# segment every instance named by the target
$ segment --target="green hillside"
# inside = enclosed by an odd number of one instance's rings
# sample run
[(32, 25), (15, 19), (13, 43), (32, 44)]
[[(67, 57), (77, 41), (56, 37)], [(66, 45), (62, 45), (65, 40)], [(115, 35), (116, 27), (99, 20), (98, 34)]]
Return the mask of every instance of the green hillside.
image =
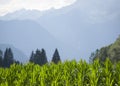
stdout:
[(120, 36), (119, 36), (116, 41), (112, 44), (108, 46), (102, 47), (99, 51), (98, 49), (93, 53), (91, 55), (90, 60), (93, 61), (93, 60), (98, 59), (101, 61), (105, 61), (107, 57), (114, 63), (120, 61)]

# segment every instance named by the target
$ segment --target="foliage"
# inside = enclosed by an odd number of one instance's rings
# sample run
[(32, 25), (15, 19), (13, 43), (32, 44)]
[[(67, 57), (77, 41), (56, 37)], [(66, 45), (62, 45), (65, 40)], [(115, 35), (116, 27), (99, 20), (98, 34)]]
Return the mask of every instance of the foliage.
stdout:
[(2, 58), (3, 54), (1, 50), (0, 51), (0, 67), (2, 67), (3, 58), (2, 60)]
[(46, 53), (44, 49), (41, 50), (41, 51), (37, 49), (35, 55), (33, 51), (32, 52), (31, 56), (29, 61), (35, 63), (36, 64), (43, 65), (47, 63), (48, 62), (47, 59)]
[(56, 64), (61, 61), (59, 53), (57, 49), (56, 49), (53, 55), (52, 62), (56, 63)]
[[(13, 55), (11, 48), (6, 48), (6, 50), (5, 51), (4, 54), (3, 54), (3, 52), (0, 50), (0, 67), (5, 67), (6, 68), (6, 67), (10, 67), (11, 64), (16, 63), (16, 64), (19, 64), (21, 62), (14, 60), (14, 55)], [(4, 56), (3, 55), (4, 55)]]
[(8, 67), (12, 64), (14, 63), (14, 59), (13, 54), (11, 48), (6, 48), (6, 50), (4, 54), (3, 65), (4, 67)]
[(108, 55), (110, 56), (112, 61), (115, 62), (116, 62), (120, 60), (120, 35), (119, 37), (115, 42), (115, 43), (111, 45), (108, 51)]
[(9, 68), (0, 68), (0, 86), (120, 86), (120, 62), (116, 63), (117, 64), (112, 64), (110, 60), (108, 59), (101, 65), (99, 62), (99, 60), (94, 60), (94, 62), (92, 63), (88, 63), (85, 61), (80, 60), (79, 62), (74, 61), (76, 60), (70, 61), (60, 62), (57, 64), (52, 63), (48, 63), (42, 66), (40, 66), (36, 64), (30, 63), (23, 65), (14, 64)]
[(93, 53), (91, 53), (90, 60), (90, 62), (94, 61), (95, 59), (100, 58), (98, 59), (102, 62), (106, 60), (106, 57), (110, 57), (109, 58), (113, 63), (117, 63), (115, 62), (120, 61), (120, 36), (119, 36), (116, 41), (112, 44), (108, 46), (102, 47), (99, 51), (98, 49)]

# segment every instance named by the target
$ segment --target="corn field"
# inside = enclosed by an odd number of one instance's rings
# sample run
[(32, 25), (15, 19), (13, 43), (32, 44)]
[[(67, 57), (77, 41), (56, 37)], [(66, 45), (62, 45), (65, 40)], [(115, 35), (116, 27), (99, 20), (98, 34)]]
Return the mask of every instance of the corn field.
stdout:
[(28, 63), (23, 65), (14, 64), (9, 68), (0, 68), (0, 86), (120, 86), (120, 62), (116, 63), (117, 64), (112, 64), (110, 60), (108, 58), (102, 65), (101, 63), (100, 65), (99, 60), (96, 60), (92, 63), (88, 63), (85, 61), (81, 60), (78, 62), (74, 61), (76, 60), (61, 62), (57, 64), (51, 63), (49, 63), (43, 66), (40, 66), (32, 63)]

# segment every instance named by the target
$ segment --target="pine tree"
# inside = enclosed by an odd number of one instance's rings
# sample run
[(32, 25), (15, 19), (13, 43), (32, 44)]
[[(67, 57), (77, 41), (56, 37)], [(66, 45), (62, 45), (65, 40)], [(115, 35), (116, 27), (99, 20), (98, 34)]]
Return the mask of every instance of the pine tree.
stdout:
[(6, 50), (4, 54), (3, 63), (4, 67), (10, 67), (10, 65), (14, 63), (13, 54), (11, 48), (6, 48)]
[(57, 49), (56, 49), (53, 55), (52, 62), (56, 63), (56, 64), (60, 61), (61, 61), (59, 53)]
[(40, 66), (41, 62), (40, 59), (41, 55), (41, 51), (37, 49), (35, 55), (34, 54), (34, 59), (33, 60), (35, 64), (39, 64)]
[(2, 57), (3, 55), (2, 51), (0, 49), (0, 67), (2, 67), (3, 59)]
[(46, 64), (48, 62), (47, 59), (46, 53), (44, 49), (42, 49), (41, 54), (41, 65)]
[(30, 58), (29, 62), (30, 60), (30, 62), (34, 62), (34, 51), (32, 51)]
[(48, 62), (47, 59), (46, 53), (44, 49), (41, 50), (41, 52), (38, 48), (34, 54), (33, 50), (31, 55), (30, 58), (30, 60), (28, 61), (35, 63), (36, 64), (43, 65), (47, 63)]

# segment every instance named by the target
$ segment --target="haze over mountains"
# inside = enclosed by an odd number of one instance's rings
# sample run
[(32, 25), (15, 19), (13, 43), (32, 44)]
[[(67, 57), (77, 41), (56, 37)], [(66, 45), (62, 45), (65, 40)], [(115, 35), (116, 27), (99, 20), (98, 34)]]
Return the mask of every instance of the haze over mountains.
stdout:
[[(94, 51), (98, 48), (108, 45), (115, 41), (118, 36), (119, 34), (120, 36), (120, 17), (119, 13), (115, 16), (116, 11), (114, 11), (111, 15), (106, 13), (102, 14), (104, 10), (99, 9), (99, 6), (98, 9), (100, 11), (90, 12), (88, 11), (92, 9), (95, 10), (94, 5), (93, 7), (89, 4), (84, 4), (89, 6), (86, 8), (84, 7), (85, 12), (81, 7), (80, 0), (72, 5), (58, 10), (52, 9), (48, 11), (42, 12), (35, 10), (27, 10), (23, 9), (0, 17), (0, 43), (4, 43), (11, 44), (20, 49), (29, 57), (30, 54), (32, 50), (34, 50), (38, 48), (45, 48), (46, 52), (50, 61), (51, 58), (55, 48), (56, 48), (60, 51), (61, 59), (65, 60), (68, 59), (76, 59), (78, 60), (82, 58), (88, 61), (90, 55), (92, 51)], [(104, 9), (105, 13), (106, 11), (109, 13), (112, 11)]]
[[(45, 29), (35, 22), (34, 21), (26, 20), (21, 20), (23, 21), (17, 20), (12, 20), (14, 21), (10, 20), (12, 21), (1, 21), (0, 24), (1, 28), (0, 31), (1, 29), (0, 36), (0, 41), (2, 44), (7, 43), (7, 44), (11, 44), (20, 49), (26, 54), (28, 55), (26, 56), (30, 56), (30, 54), (32, 51), (33, 49), (34, 51), (38, 48), (39, 49), (44, 48), (47, 52), (47, 54), (50, 61), (52, 56), (52, 55), (54, 52), (55, 48), (58, 48), (62, 54), (61, 57), (66, 56), (66, 57), (70, 54), (72, 56), (73, 56), (75, 55), (70, 52), (72, 52), (72, 48), (71, 50), (70, 46), (66, 45), (61, 42), (53, 36)], [(65, 52), (66, 51), (68, 52)], [(63, 59), (64, 61), (64, 58)]]

